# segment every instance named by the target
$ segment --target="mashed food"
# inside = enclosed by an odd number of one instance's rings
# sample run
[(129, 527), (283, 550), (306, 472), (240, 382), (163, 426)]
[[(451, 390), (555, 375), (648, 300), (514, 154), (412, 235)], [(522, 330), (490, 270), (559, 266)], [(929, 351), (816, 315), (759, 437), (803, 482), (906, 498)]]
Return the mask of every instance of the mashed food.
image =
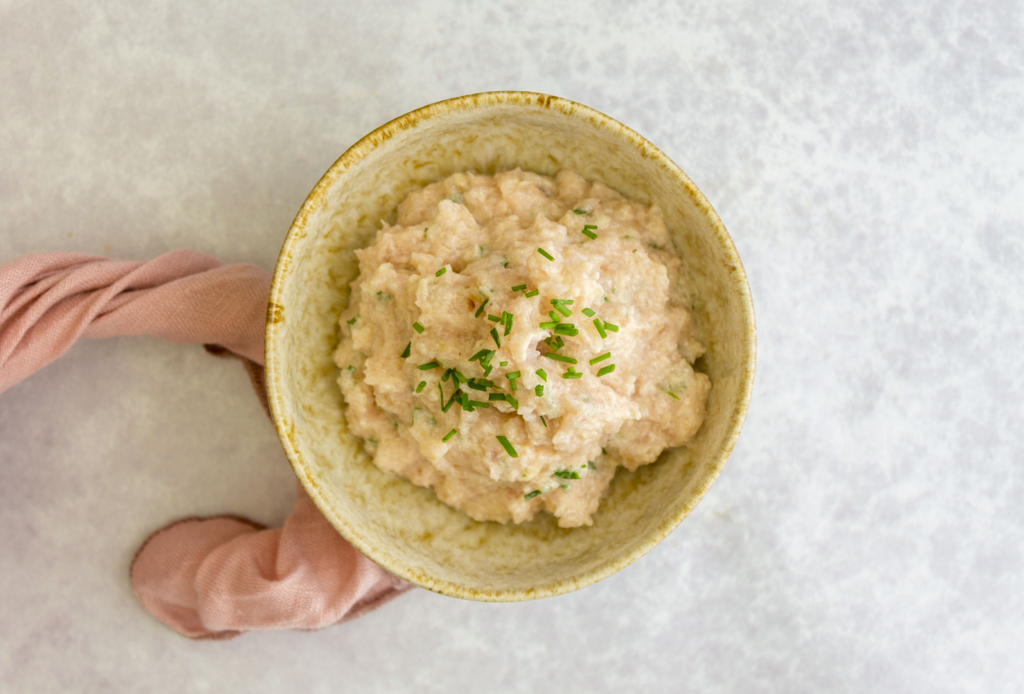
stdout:
[(626, 199), (600, 182), (590, 183), (569, 170), (552, 178), (516, 170), (491, 176), (461, 173), (412, 193), (399, 205), (396, 226), (383, 225), (372, 245), (357, 252), (360, 274), (351, 287), (350, 306), (340, 318), (341, 340), (335, 354), (350, 432), (362, 438), (377, 467), (433, 489), (441, 500), (478, 520), (524, 522), (542, 510), (555, 514), (561, 527), (588, 525), (619, 464), (631, 470), (654, 461), (664, 448), (683, 445), (700, 429), (711, 381), (691, 366), (705, 349), (696, 337), (690, 311), (694, 298), (684, 265), (674, 251), (659, 209)]

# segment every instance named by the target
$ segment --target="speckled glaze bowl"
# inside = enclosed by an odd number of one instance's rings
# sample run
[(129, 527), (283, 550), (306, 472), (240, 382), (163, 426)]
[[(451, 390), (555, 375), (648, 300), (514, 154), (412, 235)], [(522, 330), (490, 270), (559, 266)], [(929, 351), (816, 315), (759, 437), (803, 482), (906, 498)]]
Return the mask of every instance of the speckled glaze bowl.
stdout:
[[(327, 171), (302, 206), (286, 238), (273, 277), (266, 334), (266, 378), (271, 412), (288, 458), (309, 495), (333, 526), (362, 553), (395, 575), (430, 590), (460, 598), (491, 601), (519, 601), (567, 593), (607, 577), (648, 552), (685, 518), (715, 481), (737, 440), (751, 395), (755, 357), (755, 329), (752, 303), (743, 267), (728, 233), (702, 193), (674, 163), (640, 135), (595, 110), (561, 98), (526, 92), (494, 92), (461, 97), (426, 106), (387, 123), (357, 142)], [(709, 351), (696, 364), (713, 382), (704, 427), (687, 447), (665, 451), (658, 462), (630, 473), (620, 468), (590, 527), (562, 530), (548, 513), (520, 526), (476, 521), (439, 501), (431, 490), (378, 470), (347, 427), (332, 354), (338, 342), (337, 318), (348, 303), (350, 283), (358, 273), (353, 251), (370, 242), (383, 219), (394, 224), (397, 204), (413, 189), (465, 170), (492, 173), (517, 167), (548, 175), (570, 167), (589, 179), (599, 179), (628, 197), (659, 206), (703, 298), (693, 314)]]

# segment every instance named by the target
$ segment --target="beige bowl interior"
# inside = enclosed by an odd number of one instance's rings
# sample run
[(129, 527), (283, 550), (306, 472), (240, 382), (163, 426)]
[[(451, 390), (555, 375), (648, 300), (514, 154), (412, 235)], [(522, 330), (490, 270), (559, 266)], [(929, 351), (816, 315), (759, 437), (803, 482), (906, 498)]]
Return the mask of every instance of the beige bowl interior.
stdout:
[[(580, 588), (610, 575), (649, 551), (693, 509), (721, 470), (739, 433), (751, 393), (754, 362), (753, 310), (744, 271), (729, 236), (708, 202), (681, 170), (639, 135), (592, 109), (555, 97), (519, 92), (500, 92), (463, 97), (428, 106), (386, 124), (353, 146), (327, 172), (302, 207), (286, 239), (275, 272), (268, 316), (266, 354), (268, 391), (274, 420), (292, 467), (316, 504), (339, 532), (368, 557), (397, 576), (442, 594), (478, 600), (511, 601), (551, 596)], [(705, 424), (689, 447), (666, 451), (658, 462), (631, 474), (620, 468), (590, 527), (563, 531), (547, 513), (521, 526), (475, 521), (438, 501), (432, 491), (378, 470), (347, 429), (332, 353), (338, 341), (337, 318), (349, 300), (348, 284), (358, 274), (353, 251), (370, 242), (382, 219), (394, 223), (397, 204), (410, 190), (463, 170), (492, 173), (517, 167), (549, 175), (570, 167), (589, 179), (599, 179), (628, 197), (660, 205), (677, 247), (686, 260), (703, 300), (694, 314), (709, 350), (696, 366), (713, 380)]]

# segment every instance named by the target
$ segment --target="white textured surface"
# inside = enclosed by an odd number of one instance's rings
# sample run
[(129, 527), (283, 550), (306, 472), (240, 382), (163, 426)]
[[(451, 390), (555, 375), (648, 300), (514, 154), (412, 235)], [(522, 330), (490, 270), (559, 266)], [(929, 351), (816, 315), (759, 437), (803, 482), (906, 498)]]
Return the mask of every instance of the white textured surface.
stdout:
[(292, 216), (320, 175), (348, 145), (383, 121), (441, 98), (495, 88), (540, 90), (584, 102), (639, 130), (682, 166), (706, 193), (730, 229), (750, 276), (759, 323), (758, 378), (747, 426), (725, 472), (693, 515), (652, 553), (625, 571), (583, 592), (530, 604), (479, 605), (417, 591), (358, 621), (315, 633), (260, 633), (221, 643), (189, 642), (145, 615), (129, 591), (126, 568), (137, 545), (152, 530), (180, 516), (233, 511), (270, 524), (282, 520), (291, 504), (291, 473), (239, 367), (190, 348), (142, 338), (79, 343), (64, 359), (0, 396), (0, 691), (380, 691), (1014, 692), (1024, 688), (1024, 446), (1020, 421), (1024, 405), (1024, 6), (1011, 2), (865, 3), (827, 10), (818, 3), (710, 2), (684, 9), (671, 2), (606, 3), (330, 2), (240, 4), (3, 2), (0, 15), (0, 263), (30, 251), (70, 249), (138, 259), (186, 246), (270, 268)]

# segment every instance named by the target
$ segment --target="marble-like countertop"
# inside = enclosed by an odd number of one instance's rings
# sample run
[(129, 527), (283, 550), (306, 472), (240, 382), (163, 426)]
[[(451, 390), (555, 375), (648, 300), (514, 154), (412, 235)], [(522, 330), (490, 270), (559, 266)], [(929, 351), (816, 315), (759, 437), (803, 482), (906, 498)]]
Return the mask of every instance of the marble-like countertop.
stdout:
[(482, 605), (416, 591), (355, 622), (314, 633), (257, 633), (226, 642), (191, 642), (173, 634), (142, 611), (127, 585), (128, 561), (145, 535), (179, 516), (231, 512), (278, 524), (291, 506), (293, 476), (240, 368), (193, 348), (141, 337), (79, 343), (58, 362), (0, 396), (0, 691), (7, 692), (460, 692), (497, 691), (683, 692), (1018, 692), (1024, 689), (1024, 391), (1024, 7), (1018, 2), (856, 2), (830, 8), (809, 2), (458, 2), (152, 3), (1, 0), (0, 5), (0, 264), (32, 251), (67, 249), (142, 260), (182, 246), (270, 268), (293, 215), (322, 172), (356, 139), (388, 119), (435, 100), (489, 89), (530, 89), (582, 101), (639, 130), (684, 168), (715, 205), (739, 249), (751, 282), (759, 328), (758, 378), (745, 430), (725, 471), (696, 511), (654, 551), (633, 566), (579, 593), (528, 604)]

